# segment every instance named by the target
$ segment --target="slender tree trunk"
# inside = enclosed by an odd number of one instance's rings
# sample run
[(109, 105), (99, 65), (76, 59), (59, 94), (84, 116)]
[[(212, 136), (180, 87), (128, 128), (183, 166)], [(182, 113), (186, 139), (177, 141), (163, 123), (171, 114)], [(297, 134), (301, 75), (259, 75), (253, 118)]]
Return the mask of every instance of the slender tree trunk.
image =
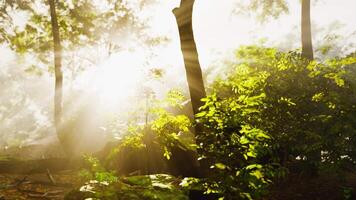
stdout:
[(204, 103), (200, 100), (206, 96), (203, 80), (202, 72), (199, 61), (198, 54), (194, 37), (192, 24), (192, 20), (193, 8), (194, 0), (182, 0), (179, 8), (174, 8), (173, 12), (177, 21), (179, 31), (181, 48), (183, 54), (186, 73), (189, 89), (193, 111), (194, 115), (198, 113), (200, 108)]
[[(314, 59), (313, 50), (312, 40), (311, 25), (311, 4), (310, 0), (302, 0), (301, 17), (301, 28), (302, 50), (302, 57), (303, 57), (309, 60), (313, 60)], [(308, 157), (309, 160), (311, 165), (311, 175), (316, 176), (318, 175), (318, 167), (321, 162), (321, 151), (322, 150), (319, 149), (312, 151)]]
[(57, 133), (58, 137), (60, 135), (60, 131), (62, 114), (62, 92), (63, 76), (61, 68), (62, 68), (61, 64), (62, 56), (62, 49), (60, 39), (59, 30), (56, 11), (55, 4), (55, 0), (49, 0), (52, 31), (54, 45), (53, 48), (54, 54), (55, 76), (55, 83), (54, 104), (54, 116), (55, 126)]
[(311, 30), (310, 4), (310, 0), (302, 0), (301, 17), (301, 29), (302, 49), (302, 55), (303, 57), (308, 59), (311, 60), (314, 58), (313, 53), (312, 37)]
[[(206, 96), (203, 79), (201, 67), (199, 61), (198, 54), (194, 37), (192, 22), (194, 0), (181, 0), (180, 7), (173, 10), (178, 26), (180, 39), (180, 43), (183, 56), (190, 96), (191, 100), (192, 108), (194, 116), (199, 112), (199, 109), (204, 103), (200, 100)], [(183, 157), (186, 161), (187, 166), (189, 166), (189, 176), (198, 177), (203, 177), (204, 175), (201, 170), (201, 166), (197, 158), (198, 158), (197, 152), (193, 152), (183, 151), (182, 154), (184, 155), (176, 155), (179, 157)], [(202, 125), (198, 122), (194, 128), (196, 136), (197, 135), (202, 132)], [(181, 173), (187, 173), (183, 170)]]

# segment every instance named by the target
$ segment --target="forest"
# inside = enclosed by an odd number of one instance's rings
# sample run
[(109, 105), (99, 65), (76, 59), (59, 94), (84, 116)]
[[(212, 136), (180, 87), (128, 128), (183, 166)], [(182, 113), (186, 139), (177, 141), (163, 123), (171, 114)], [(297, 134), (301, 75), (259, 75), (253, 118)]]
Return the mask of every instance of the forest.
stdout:
[(43, 199), (86, 200), (356, 200), (356, 1), (351, 0), (132, 0), (0, 0), (0, 200)]

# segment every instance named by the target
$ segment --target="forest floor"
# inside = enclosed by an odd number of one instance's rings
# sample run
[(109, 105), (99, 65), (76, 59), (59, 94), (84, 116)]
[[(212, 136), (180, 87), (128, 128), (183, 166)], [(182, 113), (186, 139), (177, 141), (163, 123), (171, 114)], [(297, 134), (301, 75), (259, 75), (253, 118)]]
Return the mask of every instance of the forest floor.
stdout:
[[(78, 189), (83, 183), (78, 174), (81, 165), (76, 162), (69, 163), (65, 158), (56, 158), (38, 159), (38, 157), (34, 160), (32, 157), (28, 160), (23, 159), (32, 151), (27, 150), (20, 157), (17, 153), (15, 159), (0, 156), (0, 200), (43, 199), (63, 199), (66, 193), (74, 189)], [(270, 193), (266, 200), (348, 200), (356, 199), (356, 171), (348, 171), (339, 174), (333, 173), (325, 173), (315, 177), (305, 176), (298, 174), (289, 174), (286, 179), (273, 185), (270, 189)], [(17, 159), (22, 157), (22, 161)]]
[[(39, 173), (27, 175), (23, 174), (0, 174), (0, 200), (43, 199), (63, 199), (65, 194), (74, 189), (79, 187), (82, 183), (78, 178), (78, 172), (76, 171), (67, 170), (65, 171), (57, 172), (52, 174), (44, 173)], [(273, 200), (328, 200), (355, 199), (356, 185), (356, 173), (348, 173), (343, 181), (339, 179), (336, 175), (323, 176), (312, 178), (290, 176), (288, 180), (275, 185), (271, 188), (269, 196), (264, 199)]]
[(311, 177), (309, 176), (302, 176), (299, 174), (289, 174), (287, 178), (279, 183), (275, 183), (270, 189), (269, 200), (356, 200), (356, 172), (349, 171), (338, 174), (334, 173), (325, 173), (318, 176)]
[(58, 172), (53, 174), (47, 173), (39, 173), (27, 175), (21, 174), (0, 174), (0, 200), (10, 200), (33, 199), (63, 199), (66, 193), (74, 188), (79, 186), (81, 184), (78, 180), (77, 172), (68, 170), (66, 171)]
[(78, 177), (78, 167), (75, 167), (78, 163), (72, 163), (65, 159), (58, 143), (51, 143), (44, 145), (33, 145), (22, 147), (17, 147), (0, 150), (0, 200), (42, 199), (63, 199), (65, 194), (74, 188), (79, 187), (81, 183)]

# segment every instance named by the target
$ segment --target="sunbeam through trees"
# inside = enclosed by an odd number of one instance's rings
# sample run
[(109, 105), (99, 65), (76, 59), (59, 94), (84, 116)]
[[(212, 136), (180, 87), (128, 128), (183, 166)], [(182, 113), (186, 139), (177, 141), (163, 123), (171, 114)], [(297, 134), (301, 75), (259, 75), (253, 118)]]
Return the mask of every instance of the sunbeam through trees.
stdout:
[(0, 0), (0, 200), (45, 199), (86, 200), (90, 199), (111, 200), (282, 200), (356, 200), (356, 23), (355, 2), (351, 0), (223, 0)]

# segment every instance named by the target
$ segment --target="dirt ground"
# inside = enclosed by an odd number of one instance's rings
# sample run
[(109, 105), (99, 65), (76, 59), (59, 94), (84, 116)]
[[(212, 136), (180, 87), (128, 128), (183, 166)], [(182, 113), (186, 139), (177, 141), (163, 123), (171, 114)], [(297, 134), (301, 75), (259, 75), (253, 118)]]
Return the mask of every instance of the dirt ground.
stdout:
[(317, 177), (304, 177), (297, 174), (290, 174), (288, 178), (282, 182), (278, 183), (271, 187), (270, 194), (267, 200), (356, 200), (356, 172), (347, 172), (341, 175), (329, 173), (330, 174), (323, 174)]
[[(78, 171), (71, 171), (67, 170), (51, 174), (52, 178), (50, 178), (48, 173), (33, 174), (29, 175), (15, 174), (0, 174), (0, 200), (16, 200), (27, 199), (31, 200), (36, 199), (63, 199), (65, 194), (74, 188), (78, 188), (81, 184), (81, 183), (78, 177)], [(325, 175), (315, 178), (308, 178), (295, 176), (291, 176), (286, 180), (273, 186), (270, 191), (270, 195), (263, 199), (274, 200), (356, 200), (356, 173), (348, 173), (344, 180), (340, 180), (336, 175)]]
[(0, 200), (10, 200), (33, 199), (63, 199), (64, 195), (71, 189), (80, 185), (76, 171), (63, 171), (54, 174), (46, 173), (26, 175), (14, 174), (0, 174)]

